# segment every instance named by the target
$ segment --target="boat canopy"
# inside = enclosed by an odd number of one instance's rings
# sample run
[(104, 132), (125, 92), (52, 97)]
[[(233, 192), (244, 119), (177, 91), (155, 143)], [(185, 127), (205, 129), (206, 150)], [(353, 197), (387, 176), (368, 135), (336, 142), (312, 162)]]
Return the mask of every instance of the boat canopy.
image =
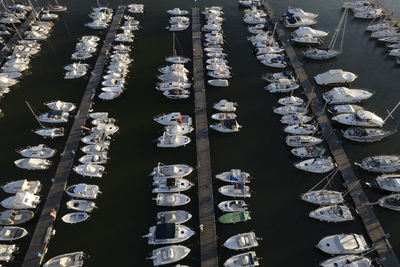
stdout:
[(236, 125), (237, 124), (235, 119), (230, 119), (226, 120), (223, 120), (222, 122), (222, 126), (225, 128), (230, 129), (234, 129)]
[(87, 187), (87, 185), (85, 184), (77, 184), (74, 191), (77, 193), (82, 193), (86, 191)]
[(175, 223), (164, 223), (162, 224), (158, 224), (156, 225), (155, 234), (155, 238), (158, 239), (170, 239), (175, 237), (175, 227), (176, 229)]

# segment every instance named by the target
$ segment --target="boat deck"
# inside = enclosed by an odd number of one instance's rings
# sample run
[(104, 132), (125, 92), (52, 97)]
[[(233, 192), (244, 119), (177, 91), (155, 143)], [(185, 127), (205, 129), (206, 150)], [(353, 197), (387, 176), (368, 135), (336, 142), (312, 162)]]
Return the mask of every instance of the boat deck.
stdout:
[(385, 236), (385, 233), (369, 202), (367, 197), (352, 167), (340, 141), (335, 133), (324, 109), (323, 103), (314, 92), (312, 88), (312, 84), (303, 68), (301, 63), (298, 58), (295, 51), (290, 42), (290, 34), (279, 21), (269, 3), (263, 3), (264, 7), (273, 25), (277, 24), (276, 32), (279, 39), (282, 43), (285, 49), (288, 58), (304, 91), (309, 101), (314, 115), (317, 120), (322, 131), (323, 135), (336, 162), (347, 187), (351, 189), (349, 194), (353, 201), (358, 214), (363, 222), (366, 231), (369, 237), (377, 251), (381, 259), (385, 259), (382, 263), (383, 266), (400, 266), (399, 261), (389, 241)]
[(192, 8), (192, 28), (193, 50), (193, 66), (194, 88), (195, 114), (196, 143), (197, 159), (198, 164), (197, 168), (199, 207), (199, 215), (200, 225), (203, 225), (203, 232), (200, 232), (201, 260), (201, 266), (206, 267), (213, 267), (218, 266), (218, 262), (215, 219), (213, 193), (211, 167), (208, 131), (208, 126), (206, 104), (206, 99), (204, 79), (203, 58), (201, 40), (200, 12), (198, 7)]
[(51, 187), (46, 199), (42, 212), (39, 218), (38, 223), (32, 237), (29, 247), (22, 264), (23, 267), (35, 267), (40, 266), (42, 262), (52, 235), (54, 224), (54, 219), (50, 214), (53, 208), (57, 212), (59, 209), (69, 175), (73, 165), (75, 156), (74, 152), (78, 150), (80, 139), (82, 135), (82, 126), (85, 126), (88, 116), (96, 91), (101, 79), (104, 68), (107, 62), (106, 51), (111, 49), (113, 41), (119, 27), (125, 6), (119, 6), (115, 14), (96, 62), (78, 110), (63, 152), (54, 177), (55, 181)]

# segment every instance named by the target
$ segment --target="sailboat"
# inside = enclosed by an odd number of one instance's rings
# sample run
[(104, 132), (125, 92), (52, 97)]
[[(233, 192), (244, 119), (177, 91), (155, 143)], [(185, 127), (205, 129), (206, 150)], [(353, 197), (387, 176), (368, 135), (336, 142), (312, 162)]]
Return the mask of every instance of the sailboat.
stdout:
[[(304, 56), (307, 58), (315, 60), (327, 60), (335, 57), (341, 53), (343, 45), (344, 35), (346, 25), (348, 10), (346, 8), (339, 22), (337, 28), (336, 28), (333, 36), (328, 48), (323, 49), (323, 48), (319, 49), (311, 48), (306, 51), (305, 50)], [(334, 48), (342, 27), (343, 27), (340, 48), (339, 50), (335, 50)]]
[(189, 62), (189, 59), (185, 57), (179, 56), (177, 56), (175, 45), (175, 33), (173, 33), (173, 48), (172, 52), (173, 52), (171, 57), (167, 57), (165, 60), (169, 63), (178, 64), (184, 64)]

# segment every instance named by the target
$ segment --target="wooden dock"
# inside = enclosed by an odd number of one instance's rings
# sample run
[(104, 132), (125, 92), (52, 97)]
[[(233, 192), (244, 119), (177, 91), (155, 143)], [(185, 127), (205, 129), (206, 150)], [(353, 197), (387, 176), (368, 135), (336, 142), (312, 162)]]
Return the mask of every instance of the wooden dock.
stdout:
[(69, 135), (67, 141), (54, 177), (54, 182), (50, 189), (31, 241), (23, 262), (22, 267), (36, 267), (40, 266), (47, 251), (47, 247), (51, 238), (54, 226), (54, 219), (50, 214), (53, 209), (58, 212), (70, 172), (73, 166), (76, 151), (78, 150), (80, 141), (83, 131), (81, 127), (85, 126), (92, 103), (98, 86), (101, 80), (102, 74), (107, 61), (106, 50), (111, 51), (112, 43), (119, 27), (125, 6), (119, 6), (115, 14), (96, 62), (84, 94)]
[(199, 215), (200, 225), (203, 225), (203, 232), (200, 232), (201, 262), (201, 267), (214, 267), (218, 266), (218, 261), (215, 218), (213, 193), (210, 154), (208, 134), (208, 126), (206, 105), (206, 99), (204, 79), (203, 58), (201, 40), (200, 12), (198, 7), (192, 8), (192, 28), (193, 50), (193, 66), (194, 88), (195, 114), (196, 143), (197, 159), (198, 194), (199, 200)]
[(282, 43), (286, 51), (287, 56), (306, 95), (310, 102), (310, 105), (322, 131), (323, 135), (336, 162), (339, 170), (345, 182), (347, 188), (351, 189), (349, 194), (353, 201), (358, 214), (363, 222), (366, 231), (378, 253), (382, 260), (382, 265), (389, 267), (400, 266), (399, 260), (394, 252), (389, 240), (385, 237), (385, 233), (371, 206), (363, 189), (342, 146), (340, 141), (334, 131), (324, 109), (324, 106), (315, 93), (312, 88), (312, 84), (304, 70), (301, 63), (298, 58), (295, 51), (290, 42), (290, 34), (283, 26), (275, 15), (273, 10), (269, 3), (264, 3), (264, 7), (271, 21), (271, 26), (277, 23), (276, 32), (279, 39)]

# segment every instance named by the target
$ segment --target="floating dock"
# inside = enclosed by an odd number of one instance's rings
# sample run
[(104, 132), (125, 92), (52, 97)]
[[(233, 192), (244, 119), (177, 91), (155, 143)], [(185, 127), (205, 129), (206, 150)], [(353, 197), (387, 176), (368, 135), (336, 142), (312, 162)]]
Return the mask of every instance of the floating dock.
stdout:
[(37, 267), (41, 265), (46, 252), (50, 240), (53, 234), (54, 223), (54, 219), (50, 214), (53, 209), (58, 212), (70, 172), (73, 166), (76, 151), (78, 150), (80, 141), (83, 131), (81, 127), (85, 126), (94, 97), (102, 76), (107, 60), (106, 52), (111, 50), (113, 41), (119, 27), (125, 6), (119, 6), (115, 14), (96, 62), (84, 94), (69, 135), (67, 141), (54, 177), (54, 182), (48, 194), (31, 241), (23, 262), (21, 267)]
[(201, 38), (200, 12), (198, 7), (192, 8), (192, 29), (193, 51), (193, 74), (194, 80), (193, 84), (194, 90), (195, 112), (196, 145), (197, 157), (198, 196), (199, 198), (199, 222), (203, 227), (203, 232), (200, 231), (201, 263), (201, 267), (214, 267), (218, 266), (218, 261), (215, 218), (212, 180), (208, 130), (208, 125), (206, 105), (206, 99), (204, 79), (203, 58)]
[(399, 261), (388, 239), (386, 238), (385, 233), (371, 206), (365, 193), (349, 161), (340, 141), (335, 133), (324, 109), (324, 106), (313, 90), (312, 84), (303, 68), (301, 63), (298, 58), (295, 51), (290, 42), (290, 34), (283, 26), (280, 22), (269, 3), (263, 3), (264, 7), (273, 25), (277, 24), (276, 31), (278, 38), (282, 42), (291, 65), (295, 72), (299, 82), (303, 89), (305, 94), (310, 102), (310, 105), (315, 116), (322, 131), (323, 135), (336, 162), (339, 170), (345, 182), (347, 188), (350, 189), (350, 196), (353, 201), (358, 214), (362, 221), (366, 231), (378, 253), (382, 260), (382, 265), (387, 267), (400, 266)]

